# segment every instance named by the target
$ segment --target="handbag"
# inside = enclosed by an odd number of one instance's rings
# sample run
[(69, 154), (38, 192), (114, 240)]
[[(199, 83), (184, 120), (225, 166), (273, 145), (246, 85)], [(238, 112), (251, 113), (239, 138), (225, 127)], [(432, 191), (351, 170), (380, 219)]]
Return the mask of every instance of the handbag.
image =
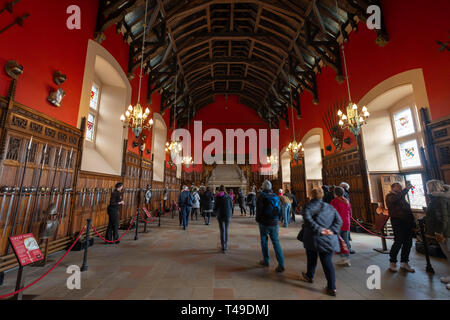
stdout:
[(298, 241), (303, 242), (304, 230), (304, 225), (303, 223), (302, 228), (299, 232), (297, 236), (297, 240), (300, 240)]
[(338, 236), (339, 244), (340, 248), (340, 252), (337, 253), (340, 254), (344, 254), (348, 255), (349, 254), (349, 250), (346, 243), (343, 238), (339, 235)]

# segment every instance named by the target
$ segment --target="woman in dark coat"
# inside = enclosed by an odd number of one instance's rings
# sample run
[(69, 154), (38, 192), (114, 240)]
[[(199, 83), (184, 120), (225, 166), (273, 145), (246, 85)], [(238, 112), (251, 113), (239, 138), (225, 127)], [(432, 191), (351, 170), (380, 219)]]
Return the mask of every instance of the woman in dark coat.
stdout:
[(219, 224), (220, 230), (220, 234), (222, 250), (223, 253), (226, 253), (227, 249), (228, 239), (228, 229), (232, 216), (233, 206), (232, 197), (225, 192), (225, 187), (222, 185), (219, 190), (219, 192), (216, 196), (214, 207), (214, 211), (216, 212)]
[(124, 202), (122, 199), (122, 195), (121, 191), (123, 190), (123, 183), (117, 183), (114, 190), (111, 195), (110, 202), (109, 207), (108, 205), (107, 212), (109, 217), (109, 221), (106, 233), (105, 239), (109, 241), (116, 241), (115, 244), (119, 244), (121, 242), (116, 240), (120, 237), (118, 236), (119, 220), (119, 214), (120, 206), (124, 204)]
[(336, 210), (329, 204), (322, 201), (324, 193), (321, 188), (312, 189), (311, 200), (305, 207), (303, 214), (304, 222), (303, 241), (307, 256), (307, 272), (302, 274), (300, 280), (311, 283), (313, 282), (314, 275), (317, 264), (317, 259), (319, 256), (328, 283), (327, 290), (328, 295), (336, 296), (335, 273), (334, 266), (332, 260), (333, 254), (340, 251), (340, 247), (338, 237), (342, 224), (342, 220)]
[(240, 210), (241, 212), (241, 216), (246, 216), (247, 212), (246, 210), (245, 199), (245, 195), (241, 189), (239, 188), (238, 194), (238, 198)]
[(205, 225), (210, 225), (210, 222), (211, 214), (213, 210), (213, 206), (214, 196), (212, 192), (211, 191), (210, 187), (206, 187), (206, 191), (204, 191), (201, 197), (201, 206), (202, 212), (204, 217)]

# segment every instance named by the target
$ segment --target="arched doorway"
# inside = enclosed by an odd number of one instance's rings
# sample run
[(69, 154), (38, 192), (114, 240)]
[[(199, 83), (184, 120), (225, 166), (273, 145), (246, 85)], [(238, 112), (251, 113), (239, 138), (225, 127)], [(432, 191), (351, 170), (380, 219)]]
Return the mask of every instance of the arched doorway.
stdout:
[(290, 160), (291, 162), (290, 154), (287, 150), (287, 148), (282, 149), (281, 158), (281, 163), (282, 181), (283, 189), (291, 189), (291, 165)]
[(323, 140), (323, 133), (322, 129), (316, 128), (309, 131), (304, 137), (302, 141), (304, 149), (304, 164), (305, 168), (306, 190), (307, 196), (310, 197), (311, 191), (313, 189), (322, 186), (322, 152), (324, 143)]

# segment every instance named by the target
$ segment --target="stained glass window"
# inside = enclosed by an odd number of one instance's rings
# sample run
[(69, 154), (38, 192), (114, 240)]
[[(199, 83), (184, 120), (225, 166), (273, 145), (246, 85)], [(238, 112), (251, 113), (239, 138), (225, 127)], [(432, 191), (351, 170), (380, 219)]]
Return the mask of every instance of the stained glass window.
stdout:
[(410, 202), (411, 208), (416, 209), (422, 209), (422, 208), (427, 206), (425, 196), (425, 192), (424, 192), (422, 176), (421, 174), (410, 174), (405, 176), (406, 180), (406, 181), (410, 182), (413, 187), (409, 192), (408, 194)]
[(98, 109), (99, 97), (99, 88), (97, 85), (93, 84), (90, 95), (90, 107), (91, 109), (96, 110)]
[(86, 139), (90, 141), (94, 141), (95, 129), (95, 115), (91, 113), (89, 113), (87, 124)]
[(421, 162), (417, 142), (417, 140), (410, 140), (399, 144), (399, 150), (402, 168), (406, 168), (415, 167), (421, 166)]
[(406, 109), (401, 111), (395, 114), (394, 115), (395, 130), (396, 132), (397, 137), (402, 137), (411, 134), (415, 132), (414, 124), (412, 115), (410, 107)]

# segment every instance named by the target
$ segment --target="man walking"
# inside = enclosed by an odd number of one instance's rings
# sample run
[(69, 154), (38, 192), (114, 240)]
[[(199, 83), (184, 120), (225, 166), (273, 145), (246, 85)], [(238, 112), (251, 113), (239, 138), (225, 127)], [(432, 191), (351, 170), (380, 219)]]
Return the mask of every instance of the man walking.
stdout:
[(216, 200), (214, 206), (214, 211), (216, 211), (220, 229), (220, 237), (221, 241), (222, 253), (226, 253), (228, 248), (228, 232), (229, 224), (231, 220), (232, 216), (233, 204), (231, 196), (225, 192), (225, 187), (221, 184), (219, 192), (216, 196)]
[(189, 215), (191, 208), (193, 204), (193, 198), (187, 186), (183, 186), (183, 190), (180, 194), (178, 200), (178, 204), (180, 212), (180, 226), (183, 225), (183, 228), (185, 231), (188, 226), (189, 219)]
[(406, 200), (406, 196), (412, 186), (408, 183), (405, 189), (402, 190), (402, 186), (398, 183), (391, 184), (391, 191), (386, 197), (386, 203), (394, 233), (394, 242), (391, 248), (390, 255), (390, 271), (395, 272), (397, 271), (397, 257), (401, 248), (401, 263), (400, 268), (408, 272), (416, 272), (409, 264), (409, 256), (412, 245), (413, 231), (416, 227), (415, 220), (410, 205)]
[(256, 207), (256, 220), (259, 224), (263, 260), (259, 263), (263, 266), (268, 267), (270, 262), (268, 246), (268, 236), (271, 239), (275, 252), (278, 263), (278, 267), (276, 268), (276, 272), (281, 273), (285, 271), (284, 257), (278, 236), (279, 228), (279, 219), (281, 215), (281, 207), (279, 198), (272, 191), (272, 185), (269, 180), (265, 180), (262, 185), (262, 192), (258, 195)]

